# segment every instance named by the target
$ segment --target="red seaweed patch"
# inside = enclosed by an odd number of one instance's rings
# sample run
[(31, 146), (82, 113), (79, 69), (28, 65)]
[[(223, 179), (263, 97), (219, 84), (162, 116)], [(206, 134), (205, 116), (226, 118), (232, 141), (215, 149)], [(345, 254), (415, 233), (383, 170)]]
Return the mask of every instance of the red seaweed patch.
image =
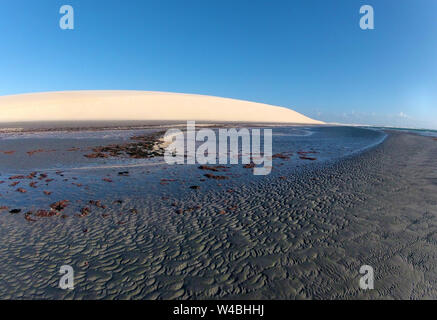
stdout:
[(211, 174), (208, 173), (208, 174), (203, 175), (209, 179), (222, 180), (228, 179), (228, 177), (226, 176), (222, 176)]
[(69, 201), (70, 200), (62, 200), (51, 204), (50, 206), (53, 210), (60, 211), (64, 210), (66, 206), (67, 208)]
[(48, 175), (44, 173), (42, 173), (38, 176), (40, 177), (37, 179), (42, 180), (46, 178), (47, 178)]
[(0, 151), (0, 153), (2, 153), (6, 155), (11, 155), (15, 153), (15, 151), (13, 150), (9, 150), (11, 151)]
[(31, 218), (33, 217), (31, 217), (33, 213), (31, 211), (27, 212), (24, 216), (25, 220), (32, 222), (36, 222), (38, 220)]
[(80, 217), (84, 217), (88, 215), (91, 211), (90, 208), (86, 207), (85, 207), (80, 210), (81, 214), (78, 216)]
[(41, 209), (39, 210), (35, 213), (35, 216), (40, 217), (51, 217), (59, 214), (59, 212), (51, 210), (50, 211)]
[(300, 159), (305, 160), (307, 160), (314, 161), (318, 159), (314, 157), (300, 156)]
[(46, 152), (42, 149), (36, 149), (38, 150), (33, 150), (26, 152), (29, 156), (31, 156), (37, 153), (39, 153)]
[(23, 175), (17, 175), (9, 177), (9, 181), (10, 180), (25, 179), (27, 177)]
[(200, 165), (198, 168), (201, 170), (206, 170), (215, 172), (226, 171), (230, 168), (229, 167), (221, 165), (213, 166), (204, 165)]
[(90, 204), (103, 209), (106, 209), (106, 205), (103, 205), (100, 200), (90, 200), (89, 202)]
[(309, 157), (306, 155), (311, 154), (316, 154), (319, 152), (313, 151), (301, 151), (297, 152), (302, 160), (307, 160), (314, 161), (318, 159), (314, 157)]
[(33, 156), (34, 154), (48, 152), (54, 152), (57, 150), (52, 150), (36, 149), (38, 150), (33, 150), (25, 152), (30, 156)]
[(272, 155), (272, 159), (277, 159), (288, 160), (290, 159), (290, 155), (284, 152), (283, 153), (279, 153)]
[(139, 136), (134, 136), (129, 139), (136, 141), (136, 142), (127, 143), (123, 144), (116, 144), (105, 146), (100, 146), (92, 148), (93, 153), (84, 155), (85, 157), (94, 159), (95, 158), (124, 157), (137, 158), (152, 158), (156, 156), (163, 156), (165, 151), (164, 148), (160, 147), (159, 144), (160, 139), (165, 132), (160, 132), (149, 135)]

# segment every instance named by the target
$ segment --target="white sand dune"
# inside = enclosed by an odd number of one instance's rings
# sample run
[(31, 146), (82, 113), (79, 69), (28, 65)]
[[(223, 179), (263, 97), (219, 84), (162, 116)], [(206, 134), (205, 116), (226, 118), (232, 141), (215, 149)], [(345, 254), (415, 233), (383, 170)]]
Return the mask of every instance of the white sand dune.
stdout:
[(71, 121), (102, 120), (184, 120), (267, 122), (309, 124), (322, 124), (322, 122), (314, 120), (287, 108), (239, 100), (200, 95), (141, 91), (65, 91), (4, 96), (0, 96), (0, 122), (43, 121)]

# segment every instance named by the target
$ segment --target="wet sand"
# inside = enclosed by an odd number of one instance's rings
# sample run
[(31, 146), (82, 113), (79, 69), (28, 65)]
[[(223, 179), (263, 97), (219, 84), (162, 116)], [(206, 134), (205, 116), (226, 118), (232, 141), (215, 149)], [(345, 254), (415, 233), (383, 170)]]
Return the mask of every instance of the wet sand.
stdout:
[[(94, 211), (83, 219), (48, 219), (30, 223), (4, 210), (0, 214), (0, 298), (53, 299), (257, 299), (366, 299), (370, 298), (399, 299), (437, 298), (437, 170), (437, 140), (406, 133), (391, 132), (384, 143), (368, 151), (325, 166), (307, 166), (298, 174), (274, 175), (233, 187), (232, 192), (224, 188), (192, 190), (180, 194), (177, 200), (146, 193), (140, 197), (123, 198), (121, 203), (113, 203), (114, 198), (101, 199), (103, 204), (112, 204), (105, 209), (87, 204)], [(372, 265), (375, 271), (375, 290), (363, 291), (359, 289), (359, 269), (362, 264)], [(71, 264), (75, 271), (75, 290), (58, 289), (60, 265)]]

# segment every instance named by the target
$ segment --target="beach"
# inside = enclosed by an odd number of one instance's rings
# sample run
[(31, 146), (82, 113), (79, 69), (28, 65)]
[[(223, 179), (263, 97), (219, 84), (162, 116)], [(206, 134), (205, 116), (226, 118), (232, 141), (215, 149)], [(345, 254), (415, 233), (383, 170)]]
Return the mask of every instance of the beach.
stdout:
[[(274, 139), (281, 148), (273, 162), (273, 170), (269, 176), (255, 177), (242, 164), (223, 168), (201, 168), (197, 165), (168, 166), (159, 163), (159, 157), (127, 163), (119, 159), (89, 159), (83, 156), (104, 139), (106, 143), (131, 141), (128, 135), (95, 136), (70, 140), (43, 137), (44, 151), (57, 150), (58, 156), (50, 156), (50, 152), (25, 153), (32, 148), (13, 139), (33, 139), (22, 137), (0, 140), (1, 150), (7, 152), (13, 146), (26, 146), (12, 154), (2, 154), (0, 213), (0, 298), (31, 299), (371, 299), (420, 299), (437, 297), (434, 284), (437, 279), (434, 263), (437, 252), (437, 184), (436, 167), (437, 143), (434, 139), (405, 132), (342, 128), (277, 128)], [(375, 289), (367, 291), (359, 289), (359, 270), (361, 265), (371, 265), (375, 271)], [(75, 290), (59, 289), (59, 267), (70, 264), (75, 270)], [(15, 156), (23, 158), (23, 163), (6, 165), (4, 159)], [(294, 141), (293, 150), (286, 149), (287, 141)], [(64, 149), (61, 153), (55, 141), (62, 141)], [(206, 174), (225, 177), (221, 179), (209, 179)], [(66, 163), (73, 156), (84, 160)], [(35, 143), (28, 140), (33, 149), (40, 149)], [(340, 137), (345, 147), (337, 147)]]

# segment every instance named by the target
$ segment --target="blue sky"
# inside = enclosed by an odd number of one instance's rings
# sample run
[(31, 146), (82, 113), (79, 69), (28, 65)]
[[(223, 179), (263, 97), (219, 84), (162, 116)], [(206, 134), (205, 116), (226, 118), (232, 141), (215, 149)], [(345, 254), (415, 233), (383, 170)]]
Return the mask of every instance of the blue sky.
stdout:
[[(99, 0), (16, 0), (0, 2), (0, 95), (45, 91), (96, 89), (123, 89), (165, 91), (204, 94), (242, 99), (284, 106), (318, 119), (335, 122), (437, 128), (437, 0), (298, 0), (271, 1), (249, 0), (127, 0), (123, 1)], [(59, 26), (59, 8), (66, 3), (74, 7), (75, 13), (75, 30), (61, 30)], [(360, 7), (366, 4), (372, 5), (375, 11), (375, 29), (363, 31), (359, 28)]]

